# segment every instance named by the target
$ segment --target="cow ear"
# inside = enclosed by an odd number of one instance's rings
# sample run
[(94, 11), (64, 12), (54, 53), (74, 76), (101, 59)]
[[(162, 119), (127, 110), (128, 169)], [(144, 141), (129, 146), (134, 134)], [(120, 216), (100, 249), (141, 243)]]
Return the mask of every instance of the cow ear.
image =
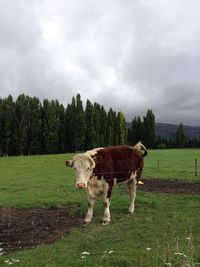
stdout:
[(90, 161), (91, 165), (90, 168), (91, 170), (94, 169), (95, 165), (95, 161), (91, 158), (90, 157)]
[(66, 166), (71, 167), (73, 166), (73, 161), (71, 160), (67, 160), (65, 164)]

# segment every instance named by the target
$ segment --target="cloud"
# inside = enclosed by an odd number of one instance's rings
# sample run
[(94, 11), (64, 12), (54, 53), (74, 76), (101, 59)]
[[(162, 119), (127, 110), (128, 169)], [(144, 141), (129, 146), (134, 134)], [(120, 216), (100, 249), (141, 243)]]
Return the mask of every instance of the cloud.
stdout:
[(57, 99), (64, 104), (69, 103), (72, 97), (79, 92), (85, 102), (87, 99), (98, 102), (107, 108), (111, 107), (117, 111), (122, 110), (129, 121), (136, 115), (143, 116), (148, 109), (152, 109), (157, 121), (199, 125), (199, 118), (200, 108), (198, 103), (200, 78), (198, 73), (200, 66), (200, 20), (199, 16), (200, 10), (199, 2), (195, 0), (191, 1), (185, 0), (166, 1), (146, 0), (128, 1), (113, 0), (109, 1), (103, 0), (101, 2), (89, 0), (83, 1), (79, 0), (69, 1), (60, 0), (32, 1), (19, 0), (12, 2), (0, 0), (0, 96), (5, 97), (10, 93), (16, 98), (21, 92), (42, 98)]

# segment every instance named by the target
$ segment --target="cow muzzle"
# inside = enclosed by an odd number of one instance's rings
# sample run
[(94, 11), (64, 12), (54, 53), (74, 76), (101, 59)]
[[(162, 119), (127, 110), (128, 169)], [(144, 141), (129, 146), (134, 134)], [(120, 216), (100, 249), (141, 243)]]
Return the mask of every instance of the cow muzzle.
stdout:
[(83, 189), (87, 188), (87, 184), (85, 183), (77, 183), (76, 187), (79, 189)]

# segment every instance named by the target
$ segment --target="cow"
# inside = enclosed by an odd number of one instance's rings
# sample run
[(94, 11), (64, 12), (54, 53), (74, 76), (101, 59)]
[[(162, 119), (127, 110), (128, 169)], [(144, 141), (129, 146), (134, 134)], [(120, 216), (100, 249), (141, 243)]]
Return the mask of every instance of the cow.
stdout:
[(144, 162), (143, 158), (147, 155), (147, 150), (141, 142), (139, 142), (134, 146), (129, 146), (125, 145), (117, 146), (113, 146), (102, 148), (97, 148), (75, 155), (72, 160), (66, 160), (66, 166), (74, 168), (76, 179), (76, 187), (79, 189), (86, 189), (88, 196), (88, 210), (84, 222), (84, 226), (88, 225), (92, 221), (93, 215), (93, 209), (96, 198), (103, 195), (104, 213), (102, 225), (106, 225), (110, 223), (111, 219), (110, 212), (110, 204), (113, 185), (123, 182), (127, 183), (130, 195), (130, 203), (128, 211), (131, 215), (134, 211), (137, 185), (142, 173)]

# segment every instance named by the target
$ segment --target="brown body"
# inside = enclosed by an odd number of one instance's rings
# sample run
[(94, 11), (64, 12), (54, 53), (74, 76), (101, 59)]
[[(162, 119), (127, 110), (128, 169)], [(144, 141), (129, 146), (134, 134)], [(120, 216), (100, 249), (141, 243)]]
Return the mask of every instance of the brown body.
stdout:
[(108, 197), (111, 198), (111, 191), (115, 180), (118, 183), (129, 180), (132, 173), (136, 173), (137, 174), (136, 178), (137, 182), (141, 176), (143, 168), (144, 162), (144, 158), (143, 160), (144, 155), (142, 155), (140, 151), (136, 150), (129, 146), (114, 146), (98, 150), (96, 155), (92, 156), (95, 163), (95, 167), (93, 171), (93, 176), (95, 176), (99, 179), (103, 177), (105, 181), (109, 184), (109, 188)]

